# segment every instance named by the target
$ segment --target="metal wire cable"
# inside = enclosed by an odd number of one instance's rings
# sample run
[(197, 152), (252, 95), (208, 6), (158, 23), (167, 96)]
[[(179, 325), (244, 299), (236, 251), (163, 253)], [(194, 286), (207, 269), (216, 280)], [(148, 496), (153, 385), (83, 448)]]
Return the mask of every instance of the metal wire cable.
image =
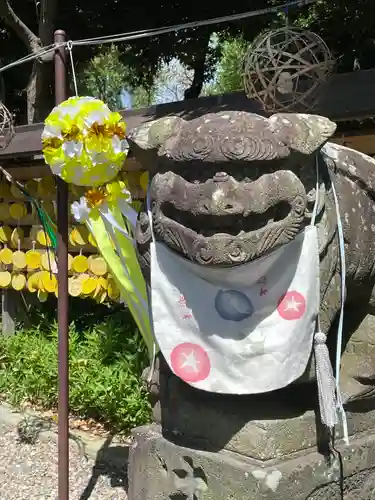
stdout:
[(47, 54), (54, 51), (60, 46), (66, 45), (64, 44), (51, 44), (51, 45), (41, 48), (41, 50), (36, 53), (30, 54), (19, 59), (0, 68), (0, 73), (24, 63), (30, 62)]
[(224, 23), (272, 13), (276, 13), (282, 10), (288, 9), (290, 7), (302, 7), (316, 2), (318, 0), (294, 0), (282, 5), (236, 14), (226, 16), (222, 16), (214, 18), (158, 28), (136, 31), (113, 35), (90, 38), (67, 42), (62, 44), (52, 44), (42, 48), (36, 53), (30, 54), (0, 68), (0, 73), (27, 62), (34, 60), (54, 51), (58, 48), (65, 45), (74, 46), (81, 46), (98, 45), (112, 43), (117, 43), (145, 38), (153, 37), (173, 32), (205, 26)]
[(293, 7), (302, 7), (309, 4), (315, 3), (318, 0), (293, 0), (293, 1), (277, 6), (224, 16), (198, 21), (190, 22), (172, 26), (168, 26), (146, 30), (130, 32), (109, 36), (104, 36), (73, 41), (73, 45), (94, 45), (99, 44), (120, 42), (156, 36), (172, 32), (199, 27), (239, 20), (266, 14), (273, 13)]

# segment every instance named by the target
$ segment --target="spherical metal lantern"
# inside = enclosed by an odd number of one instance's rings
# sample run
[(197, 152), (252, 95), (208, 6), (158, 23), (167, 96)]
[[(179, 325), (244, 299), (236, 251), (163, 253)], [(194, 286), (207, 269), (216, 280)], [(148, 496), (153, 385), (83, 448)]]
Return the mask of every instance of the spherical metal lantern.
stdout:
[(5, 105), (0, 102), (0, 149), (4, 149), (8, 146), (11, 141), (13, 137), (15, 132), (14, 127), (13, 117), (9, 110), (7, 109)]
[(334, 61), (330, 51), (324, 41), (314, 33), (296, 28), (285, 27), (275, 30), (270, 30), (260, 35), (250, 47), (244, 62), (244, 86), (247, 97), (261, 102), (266, 112), (295, 111), (311, 111), (316, 105), (320, 97), (322, 88), (326, 84), (334, 69)]

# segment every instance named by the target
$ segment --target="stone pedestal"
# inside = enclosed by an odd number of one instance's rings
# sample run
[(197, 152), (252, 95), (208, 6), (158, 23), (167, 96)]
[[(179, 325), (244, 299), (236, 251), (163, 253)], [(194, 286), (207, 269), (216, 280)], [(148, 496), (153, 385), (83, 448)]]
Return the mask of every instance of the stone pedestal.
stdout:
[(131, 450), (129, 468), (129, 500), (269, 500), (273, 499), (286, 500), (373, 500), (375, 496), (375, 435), (354, 438), (349, 447), (339, 447), (339, 452), (329, 459), (324, 457), (313, 449), (272, 460), (262, 461), (224, 450), (217, 453), (212, 453), (180, 446), (163, 437), (158, 426), (147, 426), (134, 430), (134, 443)]
[(375, 500), (375, 400), (371, 392), (374, 370), (375, 320), (369, 315), (359, 327), (346, 347), (342, 360), (343, 369), (342, 384), (344, 393), (353, 396), (371, 390), (366, 396), (361, 395), (346, 404), (350, 441), (349, 447), (341, 444), (341, 430), (338, 426), (336, 440), (338, 452), (330, 450), (328, 437), (317, 413), (316, 384), (297, 384), (278, 392), (251, 397), (235, 397), (211, 394), (195, 390), (172, 375), (163, 362), (159, 363), (155, 385), (158, 389), (154, 413), (157, 424), (134, 430), (135, 441), (130, 454), (129, 477), (129, 500), (290, 500)]

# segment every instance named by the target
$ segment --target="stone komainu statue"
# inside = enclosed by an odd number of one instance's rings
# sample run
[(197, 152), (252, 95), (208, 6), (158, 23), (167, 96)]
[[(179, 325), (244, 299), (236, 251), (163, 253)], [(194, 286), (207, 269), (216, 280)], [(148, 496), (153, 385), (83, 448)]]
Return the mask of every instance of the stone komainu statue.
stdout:
[[(291, 241), (310, 221), (316, 192), (316, 160), (320, 166), (319, 201), (317, 217), (320, 248), (321, 326), (334, 347), (337, 317), (340, 307), (341, 275), (336, 213), (329, 170), (333, 173), (338, 196), (345, 241), (346, 268), (345, 343), (375, 306), (375, 193), (375, 161), (364, 154), (327, 141), (335, 131), (336, 125), (327, 118), (303, 114), (276, 114), (268, 118), (248, 112), (229, 111), (207, 114), (189, 121), (173, 116), (149, 122), (135, 129), (129, 138), (133, 154), (152, 175), (150, 194), (155, 235), (156, 239), (190, 260), (204, 266), (237, 266), (260, 257), (267, 252)], [(368, 370), (372, 354), (370, 341), (357, 339), (367, 352), (357, 356), (352, 348), (344, 360), (343, 389), (347, 396), (352, 396), (363, 390), (360, 379), (372, 375)], [(151, 235), (147, 214), (141, 212), (136, 235), (140, 259), (145, 275), (149, 276), (149, 246)], [(300, 381), (308, 379), (307, 373)], [(220, 191), (220, 204), (217, 196)]]
[[(375, 160), (359, 152), (327, 141), (335, 133), (336, 125), (327, 118), (304, 114), (276, 114), (268, 118), (248, 112), (226, 111), (206, 114), (189, 121), (173, 116), (149, 122), (135, 129), (129, 138), (132, 153), (151, 174), (150, 197), (155, 238), (181, 256), (202, 266), (238, 266), (260, 257), (266, 253), (291, 241), (310, 223), (316, 194), (316, 161), (319, 165), (319, 203), (317, 209), (320, 265), (321, 329), (327, 334), (330, 353), (334, 356), (341, 299), (341, 272), (337, 217), (332, 186), (333, 178), (338, 198), (345, 243), (346, 271), (344, 349), (342, 358), (341, 385), (347, 405), (350, 434), (362, 433), (373, 426), (372, 384), (375, 367), (375, 216)], [(261, 462), (306, 450), (316, 445), (316, 422), (312, 409), (316, 408), (316, 385), (308, 382), (314, 378), (313, 362), (298, 382), (283, 390), (256, 396), (231, 396), (206, 393), (192, 388), (173, 375), (160, 355), (151, 388), (154, 399), (154, 417), (173, 440), (179, 435), (189, 446), (215, 452), (224, 449)], [(146, 212), (140, 214), (136, 236), (140, 260), (144, 274), (149, 279), (151, 231)], [(228, 480), (229, 487), (215, 486), (217, 480), (212, 478), (212, 488), (216, 493), (201, 498), (236, 499), (250, 498), (251, 485), (244, 492), (233, 482), (240, 467)], [(267, 473), (256, 469), (253, 474), (256, 491), (264, 487), (272, 497), (276, 490), (266, 484), (269, 478), (282, 476), (270, 469)], [(140, 498), (148, 500), (158, 495), (151, 484), (146, 488), (134, 478), (132, 489), (146, 492)], [(173, 451), (163, 442), (168, 452), (158, 451), (167, 465), (179, 470)], [(133, 453), (132, 464), (149, 463), (142, 445)], [(227, 474), (227, 457), (212, 455), (211, 459), (218, 462), (223, 474)], [(327, 483), (323, 476), (321, 481), (306, 484), (306, 492)], [(158, 447), (161, 437), (147, 435), (146, 441)], [(279, 488), (279, 498), (291, 495), (292, 487)], [(313, 493), (311, 498), (326, 498), (332, 494), (325, 489), (323, 495)], [(305, 498), (309, 495), (298, 492), (295, 498)], [(259, 498), (272, 498), (263, 492)], [(361, 492), (352, 498), (365, 498)], [(160, 483), (157, 488), (170, 488)], [(168, 495), (159, 498), (176, 498)]]

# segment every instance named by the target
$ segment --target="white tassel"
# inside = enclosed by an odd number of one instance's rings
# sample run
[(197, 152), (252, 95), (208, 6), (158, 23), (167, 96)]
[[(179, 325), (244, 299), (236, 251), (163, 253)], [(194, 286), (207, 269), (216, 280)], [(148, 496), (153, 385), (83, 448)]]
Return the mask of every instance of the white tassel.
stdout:
[(332, 429), (337, 423), (336, 385), (332, 367), (330, 360), (329, 353), (326, 343), (326, 335), (322, 332), (317, 332), (314, 337), (314, 349), (316, 365), (316, 373), (318, 389), (319, 405), (321, 419), (323, 424)]

